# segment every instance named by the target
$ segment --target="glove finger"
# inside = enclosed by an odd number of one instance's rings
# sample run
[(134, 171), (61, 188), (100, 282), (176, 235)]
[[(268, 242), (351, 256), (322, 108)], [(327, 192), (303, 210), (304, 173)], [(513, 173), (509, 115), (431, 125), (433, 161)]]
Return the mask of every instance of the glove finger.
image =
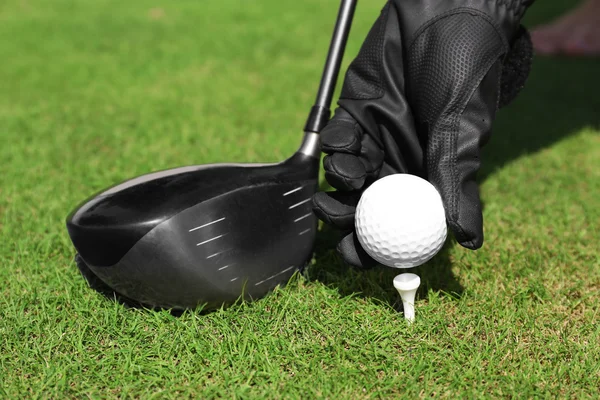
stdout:
[(383, 165), (385, 157), (385, 153), (379, 146), (375, 140), (369, 135), (363, 135), (360, 158), (365, 168), (366, 175), (366, 180), (370, 183), (379, 178), (379, 174)]
[(360, 198), (360, 192), (353, 191), (351, 192), (344, 192), (335, 191), (331, 192), (317, 192), (313, 197), (313, 209), (317, 217), (326, 223), (342, 230), (350, 230), (354, 229), (355, 216), (356, 206)]
[(363, 130), (353, 117), (341, 108), (337, 108), (334, 116), (324, 129), (321, 131), (320, 140), (322, 151), (328, 154), (338, 153), (359, 154), (361, 149), (361, 138), (363, 135)]
[(337, 249), (345, 263), (360, 269), (369, 269), (376, 266), (377, 262), (371, 258), (361, 246), (356, 236), (355, 232), (351, 232), (340, 241), (337, 247)]
[[(448, 224), (458, 242), (463, 246), (470, 249), (476, 249), (482, 246), (484, 238), (482, 209), (476, 176), (481, 164), (480, 152), (482, 147), (489, 138), (492, 121), (494, 120), (498, 95), (498, 77), (500, 73), (500, 62), (496, 62), (491, 68), (474, 92), (459, 119), (458, 134), (454, 151), (444, 146), (435, 146), (430, 148), (433, 153), (433, 160), (440, 160), (432, 167), (431, 181), (439, 190), (445, 206)], [(443, 170), (449, 166), (452, 171)]]
[(325, 178), (330, 185), (339, 190), (355, 190), (360, 189), (364, 184), (367, 175), (364, 162), (355, 155), (340, 153), (335, 153), (324, 158), (323, 163), (325, 174)]

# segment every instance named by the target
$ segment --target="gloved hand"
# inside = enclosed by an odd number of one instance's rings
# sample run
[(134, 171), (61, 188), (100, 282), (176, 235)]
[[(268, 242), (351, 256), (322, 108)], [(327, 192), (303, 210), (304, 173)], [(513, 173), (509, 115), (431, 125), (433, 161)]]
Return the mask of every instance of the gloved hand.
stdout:
[(428, 179), (439, 191), (444, 203), (448, 225), (457, 241), (466, 248), (477, 249), (483, 245), (483, 220), (476, 175), (480, 167), (480, 149), (488, 140), (497, 109), (511, 101), (521, 89), (529, 73), (532, 51), (529, 36), (520, 23), (523, 14), (534, 0), (390, 0), (385, 6), (347, 72), (335, 115), (321, 133), (322, 150), (327, 154), (323, 161), (326, 179), (338, 191), (317, 193), (313, 199), (314, 211), (320, 219), (342, 230), (344, 235), (337, 248), (346, 262), (357, 267), (369, 267), (376, 264), (361, 247), (354, 233), (354, 214), (361, 192), (378, 178), (394, 173), (411, 173)]

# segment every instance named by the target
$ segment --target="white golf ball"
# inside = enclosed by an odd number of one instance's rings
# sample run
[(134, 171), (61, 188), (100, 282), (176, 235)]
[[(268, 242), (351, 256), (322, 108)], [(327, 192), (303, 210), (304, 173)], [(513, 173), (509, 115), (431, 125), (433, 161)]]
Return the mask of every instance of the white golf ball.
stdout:
[(393, 174), (377, 180), (363, 192), (356, 210), (355, 226), (359, 242), (367, 253), (379, 263), (390, 267), (403, 268), (411, 268), (425, 263), (438, 253), (445, 241), (447, 234), (445, 211), (440, 194), (431, 183), (417, 176), (408, 174)]

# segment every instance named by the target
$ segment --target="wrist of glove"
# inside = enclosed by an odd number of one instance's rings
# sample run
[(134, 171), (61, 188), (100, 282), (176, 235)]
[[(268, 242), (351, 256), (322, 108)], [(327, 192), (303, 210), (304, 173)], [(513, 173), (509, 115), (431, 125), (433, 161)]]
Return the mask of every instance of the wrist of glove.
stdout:
[(322, 150), (327, 154), (323, 161), (327, 182), (338, 191), (316, 194), (313, 201), (316, 216), (344, 232), (338, 250), (346, 262), (357, 267), (370, 267), (376, 263), (361, 249), (354, 231), (354, 213), (361, 193), (375, 180), (392, 173), (411, 173), (428, 179), (439, 191), (443, 199), (449, 227), (460, 244), (471, 249), (480, 248), (483, 242), (483, 221), (476, 175), (480, 167), (480, 151), (489, 138), (497, 109), (514, 99), (524, 84), (529, 72), (531, 56), (531, 44), (526, 31), (518, 23), (532, 1), (516, 0), (394, 0), (388, 2), (369, 33), (358, 55), (348, 69), (335, 115), (321, 134)]

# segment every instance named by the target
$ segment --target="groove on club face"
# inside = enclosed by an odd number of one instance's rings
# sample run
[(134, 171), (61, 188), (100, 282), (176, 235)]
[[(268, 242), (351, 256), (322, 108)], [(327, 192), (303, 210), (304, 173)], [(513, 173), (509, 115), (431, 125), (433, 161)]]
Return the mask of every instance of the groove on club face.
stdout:
[(222, 221), (225, 220), (225, 217), (218, 219), (217, 220), (206, 223), (203, 225), (190, 229), (189, 232), (192, 232), (205, 227)]
[(231, 249), (227, 249), (229, 250), (225, 250), (219, 251), (206, 257), (206, 259), (210, 259), (216, 257), (225, 253), (229, 251), (231, 251)]
[(307, 203), (311, 201), (312, 199), (312, 197), (310, 197), (290, 206), (289, 209), (292, 209)]
[(221, 238), (225, 236), (227, 234), (223, 234), (216, 236), (212, 238), (206, 240), (202, 242), (196, 244), (196, 246), (200, 246), (213, 241)]
[(258, 286), (263, 284), (281, 275), (294, 269), (296, 267), (292, 266), (290, 267), (285, 269), (259, 282), (255, 283), (255, 286)]
[(294, 220), (295, 223), (303, 220), (304, 219), (305, 219), (311, 216), (311, 213), (306, 213), (308, 214), (305, 214), (299, 217)]
[(295, 188), (283, 194), (284, 197), (296, 192), (300, 190), (302, 190), (303, 186), (302, 186)]

